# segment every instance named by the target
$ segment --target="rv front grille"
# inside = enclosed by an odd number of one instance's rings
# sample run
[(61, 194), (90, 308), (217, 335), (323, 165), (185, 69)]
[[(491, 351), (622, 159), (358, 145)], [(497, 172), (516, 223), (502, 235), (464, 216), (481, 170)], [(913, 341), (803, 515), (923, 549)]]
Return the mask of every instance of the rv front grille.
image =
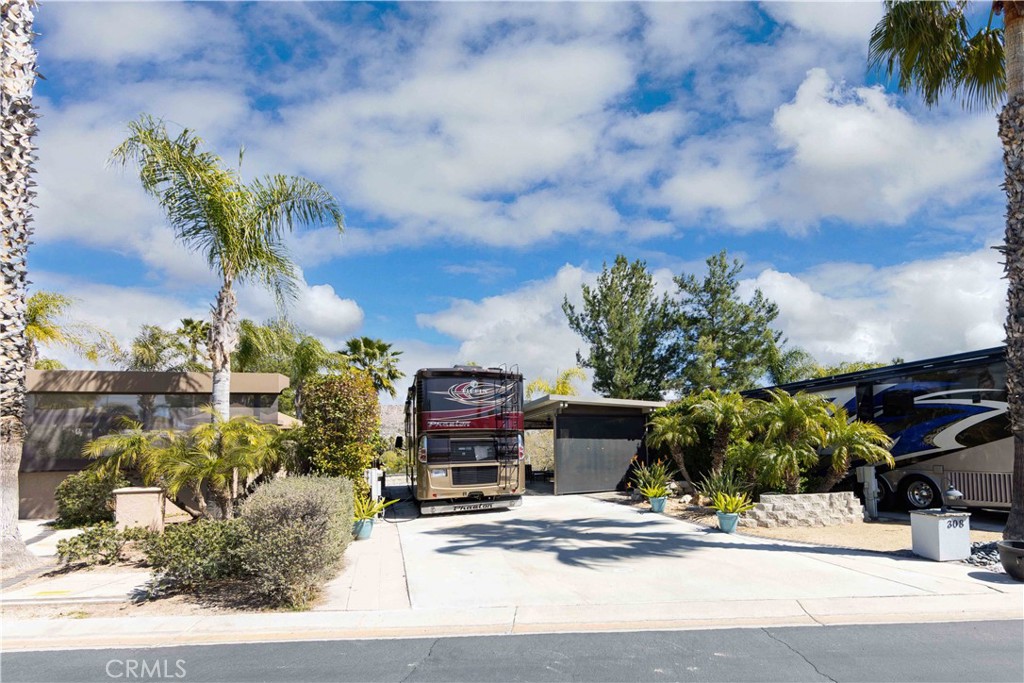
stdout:
[(964, 494), (964, 501), (975, 503), (998, 503), (1009, 504), (1012, 474), (1008, 473), (981, 473), (952, 471), (946, 473), (948, 483)]
[(498, 472), (497, 466), (485, 466), (483, 467), (452, 467), (452, 483), (456, 486), (470, 486), (488, 484), (497, 484)]

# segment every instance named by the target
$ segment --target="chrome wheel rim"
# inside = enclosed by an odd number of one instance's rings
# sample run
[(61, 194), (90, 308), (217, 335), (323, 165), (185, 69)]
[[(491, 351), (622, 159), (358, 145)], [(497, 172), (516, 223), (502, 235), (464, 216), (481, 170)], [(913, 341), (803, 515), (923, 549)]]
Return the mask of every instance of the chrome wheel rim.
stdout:
[(921, 481), (914, 481), (907, 489), (907, 497), (911, 504), (918, 508), (926, 508), (930, 506), (934, 499), (934, 494), (931, 486), (925, 482)]

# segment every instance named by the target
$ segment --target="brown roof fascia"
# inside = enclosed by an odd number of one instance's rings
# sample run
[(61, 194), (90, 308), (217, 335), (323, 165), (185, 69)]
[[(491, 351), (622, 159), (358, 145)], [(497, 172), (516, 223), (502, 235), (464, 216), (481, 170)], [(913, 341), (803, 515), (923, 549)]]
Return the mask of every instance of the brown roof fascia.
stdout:
[[(212, 375), (207, 373), (146, 372), (122, 371), (27, 370), (27, 391), (37, 393), (181, 394), (200, 394), (212, 392)], [(231, 373), (231, 389), (233, 394), (279, 394), (289, 386), (289, 378), (277, 373)]]

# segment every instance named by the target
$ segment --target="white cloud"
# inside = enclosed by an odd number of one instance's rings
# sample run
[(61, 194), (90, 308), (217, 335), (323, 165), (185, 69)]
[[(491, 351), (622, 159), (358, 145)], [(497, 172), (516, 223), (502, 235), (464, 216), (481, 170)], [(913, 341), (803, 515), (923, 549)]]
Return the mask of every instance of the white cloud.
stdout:
[(813, 0), (796, 2), (765, 2), (760, 6), (777, 21), (789, 24), (816, 37), (855, 43), (866, 51), (868, 36), (883, 15), (883, 6), (881, 2), (840, 0)]
[[(561, 306), (565, 296), (578, 305), (582, 283), (593, 281), (594, 275), (569, 264), (561, 267), (551, 279), (527, 283), (517, 290), (475, 301), (455, 300), (445, 309), (436, 313), (417, 315), (417, 322), (451, 337), (459, 343), (457, 358), (448, 360), (473, 361), (487, 366), (518, 365), (527, 381), (540, 377), (553, 379), (557, 372), (576, 365), (575, 353), (581, 346), (581, 341), (569, 328)], [(580, 387), (583, 393), (590, 393), (589, 383)]]
[(165, 3), (92, 2), (88, 3), (61, 3), (45, 6), (39, 17), (51, 28), (42, 35), (41, 46), (47, 57), (63, 60), (81, 60), (111, 66), (126, 62), (174, 60), (187, 53), (200, 51), (212, 42), (222, 42), (234, 35), (234, 27), (209, 9), (185, 4)]
[(847, 263), (825, 264), (798, 275), (768, 269), (746, 284), (748, 289), (755, 285), (779, 305), (780, 314), (777, 325), (795, 345), (804, 347), (821, 362), (832, 363), (854, 360), (885, 361), (898, 356), (909, 361), (1000, 345), (1004, 337), (1002, 325), (1006, 314), (1006, 287), (997, 251), (987, 248), (976, 251), (882, 268)]

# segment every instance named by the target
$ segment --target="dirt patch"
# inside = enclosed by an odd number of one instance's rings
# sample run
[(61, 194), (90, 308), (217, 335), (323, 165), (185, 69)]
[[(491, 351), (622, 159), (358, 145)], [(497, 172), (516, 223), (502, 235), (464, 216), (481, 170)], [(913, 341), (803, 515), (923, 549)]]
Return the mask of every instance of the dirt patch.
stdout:
[[(912, 545), (910, 523), (894, 520), (879, 520), (826, 527), (786, 527), (768, 528), (739, 526), (736, 533), (747, 535), (836, 547), (885, 552), (909, 551)], [(707, 508), (682, 503), (679, 499), (670, 498), (666, 503), (665, 514), (669, 516), (702, 526), (717, 529), (718, 524), (715, 512)], [(601, 499), (642, 508), (650, 507), (648, 502), (632, 500), (627, 493), (603, 494)], [(971, 541), (988, 543), (1003, 539), (1001, 533), (971, 529)]]

